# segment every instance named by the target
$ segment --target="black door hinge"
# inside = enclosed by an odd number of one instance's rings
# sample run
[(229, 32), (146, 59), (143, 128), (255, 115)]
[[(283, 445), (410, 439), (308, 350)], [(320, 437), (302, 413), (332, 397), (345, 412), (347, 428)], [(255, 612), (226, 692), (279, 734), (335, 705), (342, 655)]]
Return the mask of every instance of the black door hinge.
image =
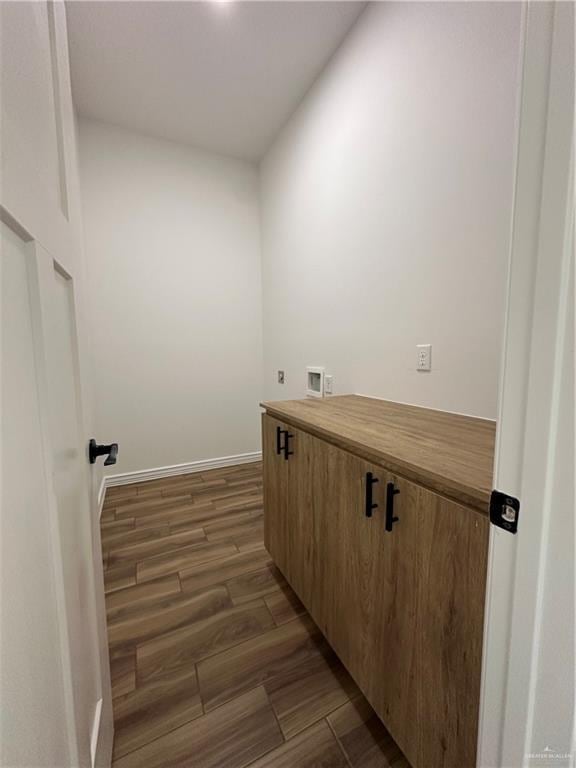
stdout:
[(493, 489), (491, 496), (490, 503), (490, 522), (495, 525), (504, 529), (513, 534), (517, 533), (520, 503), (519, 499)]

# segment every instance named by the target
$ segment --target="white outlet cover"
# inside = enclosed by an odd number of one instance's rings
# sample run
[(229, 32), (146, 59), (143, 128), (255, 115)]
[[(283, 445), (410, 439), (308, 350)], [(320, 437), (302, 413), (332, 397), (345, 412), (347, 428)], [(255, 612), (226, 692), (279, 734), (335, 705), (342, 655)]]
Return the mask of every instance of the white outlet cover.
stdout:
[(417, 345), (417, 371), (431, 371), (431, 344), (423, 344), (421, 345)]

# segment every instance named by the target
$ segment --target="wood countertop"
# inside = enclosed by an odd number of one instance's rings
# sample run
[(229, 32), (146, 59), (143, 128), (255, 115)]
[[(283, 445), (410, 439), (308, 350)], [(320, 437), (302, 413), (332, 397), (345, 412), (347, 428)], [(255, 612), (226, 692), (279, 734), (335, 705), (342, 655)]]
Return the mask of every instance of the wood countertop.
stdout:
[(488, 515), (490, 494), (493, 486), (493, 467), (496, 423), (492, 421), (356, 395), (344, 395), (324, 398), (271, 402), (262, 402), (262, 407), (272, 416), (309, 432), (370, 461), (385, 466), (394, 472)]

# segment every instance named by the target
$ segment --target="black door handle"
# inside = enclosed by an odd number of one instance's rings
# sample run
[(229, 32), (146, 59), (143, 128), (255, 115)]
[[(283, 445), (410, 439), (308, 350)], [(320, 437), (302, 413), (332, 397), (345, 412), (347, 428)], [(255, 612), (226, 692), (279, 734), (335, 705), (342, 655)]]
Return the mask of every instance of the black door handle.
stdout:
[(282, 429), (280, 426), (276, 426), (276, 451), (277, 455), (280, 455), (283, 449), (282, 442), (282, 436), (283, 434), (287, 435), (287, 430)]
[(108, 455), (103, 465), (107, 466), (115, 464), (117, 460), (118, 450), (118, 443), (113, 443), (108, 445), (100, 444), (100, 445), (96, 443), (95, 439), (91, 439), (89, 442), (89, 460), (90, 464), (95, 464), (97, 456)]
[(285, 460), (288, 460), (289, 456), (293, 455), (294, 451), (289, 450), (289, 440), (295, 436), (286, 430), (284, 430), (285, 434), (284, 446), (283, 447)]
[(387, 483), (386, 498), (385, 531), (391, 532), (394, 523), (399, 521), (399, 518), (394, 516), (393, 512), (394, 504), (394, 495), (401, 493), (397, 488), (396, 490), (393, 482)]
[(379, 482), (378, 478), (374, 477), (372, 472), (367, 472), (366, 475), (365, 502), (365, 513), (366, 517), (372, 517), (372, 511), (378, 507), (378, 503), (373, 503), (373, 485)]

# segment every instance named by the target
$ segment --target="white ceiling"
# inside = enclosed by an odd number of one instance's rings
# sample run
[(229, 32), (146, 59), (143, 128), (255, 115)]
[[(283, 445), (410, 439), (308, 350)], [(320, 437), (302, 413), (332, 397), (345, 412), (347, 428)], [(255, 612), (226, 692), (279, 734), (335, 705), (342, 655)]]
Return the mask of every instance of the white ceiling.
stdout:
[(117, 0), (67, 2), (73, 95), (80, 115), (228, 155), (251, 159), (259, 159), (304, 96), (367, 3), (359, 2), (204, 2)]

